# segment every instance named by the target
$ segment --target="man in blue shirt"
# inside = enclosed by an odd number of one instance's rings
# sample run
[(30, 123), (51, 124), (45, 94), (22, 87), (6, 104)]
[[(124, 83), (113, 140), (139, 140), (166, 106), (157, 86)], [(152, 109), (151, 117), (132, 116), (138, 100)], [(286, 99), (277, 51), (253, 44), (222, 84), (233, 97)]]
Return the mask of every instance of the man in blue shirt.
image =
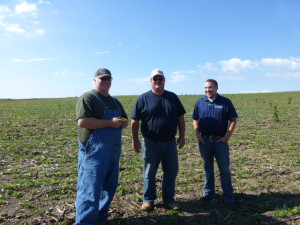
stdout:
[(205, 92), (206, 96), (197, 100), (192, 116), (193, 120), (193, 124), (199, 144), (201, 156), (204, 161), (205, 181), (202, 201), (212, 200), (215, 196), (214, 164), (214, 158), (216, 158), (220, 173), (221, 180), (221, 184), (223, 191), (223, 202), (231, 207), (235, 207), (236, 205), (233, 194), (230, 166), (230, 159), (229, 146), (228, 142), (236, 126), (238, 116), (234, 107), (230, 99), (223, 97), (217, 93), (218, 87), (217, 81), (210, 79), (205, 82)]
[[(185, 124), (184, 115), (186, 112), (177, 95), (164, 89), (165, 79), (163, 71), (157, 69), (152, 71), (150, 79), (152, 90), (140, 95), (135, 104), (132, 114), (132, 146), (134, 151), (138, 152), (142, 149), (144, 161), (143, 165), (144, 173), (144, 201), (141, 209), (145, 211), (150, 211), (153, 207), (156, 196), (155, 176), (160, 162), (162, 163), (163, 176), (162, 183), (162, 195), (165, 206), (170, 209), (177, 210), (181, 208), (175, 200), (175, 182), (178, 171), (178, 158), (177, 147), (182, 148), (185, 143)], [(142, 145), (139, 140), (138, 133), (140, 119), (141, 121), (141, 131), (143, 138)], [(177, 132), (177, 126), (179, 130), (179, 137), (177, 141), (174, 139)]]

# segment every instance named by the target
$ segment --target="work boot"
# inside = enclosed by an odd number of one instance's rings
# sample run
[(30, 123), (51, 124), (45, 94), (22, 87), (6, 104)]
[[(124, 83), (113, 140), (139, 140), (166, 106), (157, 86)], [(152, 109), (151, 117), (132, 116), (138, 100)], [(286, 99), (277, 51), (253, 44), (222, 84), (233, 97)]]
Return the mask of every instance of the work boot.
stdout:
[(151, 211), (153, 208), (153, 204), (152, 204), (149, 202), (143, 202), (142, 206), (141, 207), (142, 210), (145, 211)]
[(175, 202), (166, 203), (164, 204), (166, 208), (173, 210), (179, 210), (180, 209), (180, 205), (176, 202), (174, 201)]

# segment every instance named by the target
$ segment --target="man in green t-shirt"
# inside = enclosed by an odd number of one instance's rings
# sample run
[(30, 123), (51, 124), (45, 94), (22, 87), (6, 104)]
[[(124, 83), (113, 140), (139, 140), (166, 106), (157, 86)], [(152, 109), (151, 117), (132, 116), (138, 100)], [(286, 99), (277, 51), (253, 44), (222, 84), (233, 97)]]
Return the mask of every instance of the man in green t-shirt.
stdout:
[(108, 211), (116, 190), (118, 184), (119, 162), (121, 151), (121, 143), (122, 129), (127, 127), (128, 123), (127, 116), (121, 103), (115, 98), (109, 95), (109, 91), (112, 81), (111, 73), (108, 69), (102, 68), (96, 71), (94, 78), (94, 89), (83, 94), (79, 99), (76, 105), (76, 115), (78, 127), (79, 146), (78, 159), (78, 177), (76, 207), (76, 224), (105, 224), (108, 220)]

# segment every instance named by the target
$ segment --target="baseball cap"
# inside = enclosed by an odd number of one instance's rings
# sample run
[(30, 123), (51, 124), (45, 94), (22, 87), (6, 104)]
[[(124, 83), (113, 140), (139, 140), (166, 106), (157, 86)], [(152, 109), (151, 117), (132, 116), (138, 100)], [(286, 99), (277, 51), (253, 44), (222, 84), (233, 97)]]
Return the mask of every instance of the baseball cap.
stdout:
[(111, 73), (108, 69), (104, 68), (101, 68), (96, 71), (94, 76), (97, 77), (101, 77), (99, 78), (106, 76), (107, 76), (111, 77)]
[(152, 72), (150, 78), (151, 80), (154, 76), (158, 75), (164, 77), (164, 75), (163, 71), (158, 69), (156, 69), (152, 70)]

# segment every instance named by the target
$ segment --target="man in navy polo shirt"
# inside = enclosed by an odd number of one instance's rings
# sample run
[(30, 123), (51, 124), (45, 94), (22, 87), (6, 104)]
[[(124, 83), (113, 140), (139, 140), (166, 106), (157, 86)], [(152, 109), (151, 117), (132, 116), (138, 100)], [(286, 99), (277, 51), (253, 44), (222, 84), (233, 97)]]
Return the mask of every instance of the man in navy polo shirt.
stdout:
[[(140, 95), (135, 104), (132, 114), (132, 146), (134, 151), (138, 152), (142, 149), (144, 161), (143, 165), (144, 173), (144, 201), (141, 209), (145, 211), (151, 210), (157, 197), (156, 192), (155, 177), (160, 161), (162, 164), (163, 175), (162, 184), (162, 196), (165, 206), (170, 209), (177, 210), (181, 207), (175, 200), (175, 182), (178, 171), (178, 158), (177, 147), (182, 148), (185, 143), (185, 124), (184, 115), (186, 112), (177, 95), (164, 89), (165, 79), (163, 71), (157, 69), (152, 71), (150, 79), (152, 90)], [(141, 121), (141, 131), (143, 138), (142, 145), (139, 140), (138, 133), (140, 119)], [(177, 126), (179, 130), (179, 137), (177, 141), (174, 139), (177, 131)]]
[(216, 158), (220, 173), (221, 180), (221, 184), (223, 191), (223, 202), (231, 207), (235, 207), (236, 205), (233, 194), (230, 166), (230, 159), (229, 146), (228, 142), (236, 126), (238, 116), (234, 107), (230, 99), (223, 97), (217, 93), (218, 87), (218, 82), (212, 79), (208, 79), (205, 83), (205, 92), (206, 96), (197, 100), (192, 116), (193, 120), (193, 124), (199, 144), (200, 153), (204, 161), (205, 181), (202, 201), (207, 201), (212, 200), (215, 196), (214, 164), (214, 158)]

